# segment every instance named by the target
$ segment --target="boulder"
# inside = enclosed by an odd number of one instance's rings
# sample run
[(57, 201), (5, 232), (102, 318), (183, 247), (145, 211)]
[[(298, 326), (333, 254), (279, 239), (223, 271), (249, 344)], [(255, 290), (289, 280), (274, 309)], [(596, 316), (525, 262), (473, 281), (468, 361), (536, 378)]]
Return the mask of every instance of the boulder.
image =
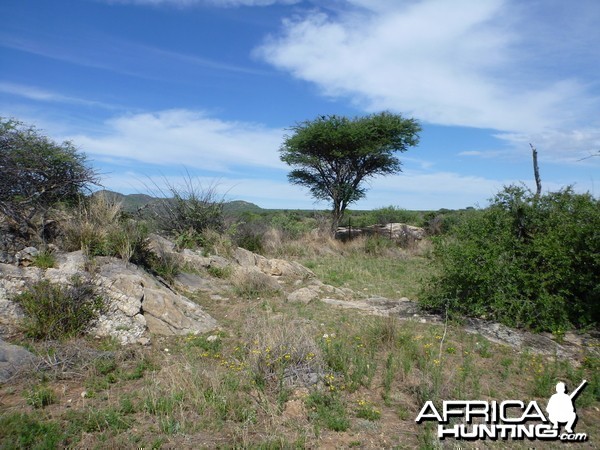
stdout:
[(204, 268), (210, 267), (210, 258), (206, 257), (202, 255), (198, 252), (190, 249), (185, 249), (180, 253), (176, 253), (178, 260), (181, 264), (198, 270)]
[(39, 252), (37, 248), (29, 246), (30, 247), (26, 247), (15, 254), (15, 259), (17, 264), (25, 267), (29, 266), (34, 262), (35, 257), (39, 255)]
[(16, 345), (10, 344), (0, 339), (0, 383), (6, 381), (23, 370), (26, 370), (34, 366), (37, 360), (37, 357), (24, 348)]
[(157, 234), (152, 233), (148, 235), (148, 246), (149, 250), (155, 254), (160, 256), (163, 252), (169, 253), (173, 253), (176, 251), (174, 243), (167, 239)]
[(234, 260), (242, 267), (252, 267), (257, 265), (257, 259), (267, 259), (263, 257), (240, 247), (235, 249), (233, 256)]
[(195, 334), (209, 331), (217, 327), (216, 321), (198, 306), (185, 297), (176, 293), (136, 266), (129, 265), (120, 260), (113, 258), (102, 258), (106, 261), (99, 269), (99, 283), (109, 299), (109, 310), (101, 317), (95, 330), (96, 334), (115, 336), (123, 343), (137, 342), (143, 335), (147, 328), (150, 333), (165, 335), (179, 335), (191, 333)]
[(402, 223), (389, 223), (382, 225), (380, 224), (362, 228), (339, 227), (336, 231), (336, 238), (346, 240), (364, 235), (366, 236), (379, 235), (383, 237), (387, 237), (394, 240), (421, 240), (425, 237), (426, 233), (425, 229), (418, 227)]
[(287, 297), (288, 302), (295, 302), (300, 303), (307, 304), (314, 300), (319, 298), (320, 292), (318, 288), (312, 287), (304, 287), (292, 292)]
[(23, 319), (24, 314), (20, 306), (10, 300), (12, 297), (22, 292), (28, 283), (41, 279), (43, 275), (43, 271), (35, 267), (19, 267), (12, 265), (0, 263), (0, 324), (10, 329)]

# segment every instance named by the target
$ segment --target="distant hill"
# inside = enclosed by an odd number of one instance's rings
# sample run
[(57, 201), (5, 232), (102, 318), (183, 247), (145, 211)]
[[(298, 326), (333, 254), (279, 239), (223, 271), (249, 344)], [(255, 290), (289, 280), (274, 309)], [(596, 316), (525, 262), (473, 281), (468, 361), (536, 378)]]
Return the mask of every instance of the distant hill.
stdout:
[(224, 212), (229, 213), (257, 212), (263, 211), (263, 209), (255, 204), (246, 201), (236, 200), (237, 201), (226, 202), (224, 205)]
[[(106, 190), (101, 190), (94, 193), (93, 195), (105, 195), (110, 198), (123, 203), (123, 211), (131, 213), (138, 211), (142, 207), (146, 205), (152, 205), (161, 200), (146, 194), (127, 194), (127, 195), (112, 191)], [(264, 210), (257, 205), (249, 202), (238, 200), (224, 203), (224, 212), (227, 213), (237, 214), (245, 212), (259, 212)]]

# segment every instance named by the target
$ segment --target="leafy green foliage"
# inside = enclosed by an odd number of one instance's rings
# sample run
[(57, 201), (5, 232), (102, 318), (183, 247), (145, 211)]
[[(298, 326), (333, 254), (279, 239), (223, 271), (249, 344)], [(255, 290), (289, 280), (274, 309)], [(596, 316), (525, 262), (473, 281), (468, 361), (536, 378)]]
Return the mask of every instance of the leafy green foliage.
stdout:
[(293, 135), (287, 136), (280, 150), (280, 159), (295, 168), (287, 175), (291, 183), (307, 187), (316, 200), (331, 200), (333, 208), (333, 220), (332, 227), (334, 231), (347, 206), (366, 196), (366, 190), (362, 181), (374, 176), (392, 174), (401, 171), (401, 162), (394, 156), (394, 152), (403, 152), (418, 143), (418, 134), (420, 127), (414, 119), (405, 119), (399, 115), (385, 112), (352, 119), (339, 116), (321, 116), (314, 120), (300, 123), (292, 127)]
[(104, 299), (96, 293), (95, 285), (89, 280), (75, 277), (70, 285), (63, 285), (55, 284), (45, 280), (33, 284), (30, 288), (12, 299), (24, 309), (26, 317), (24, 324), (26, 334), (35, 339), (58, 339), (72, 337), (82, 334), (86, 329), (98, 316), (104, 305)]
[(29, 127), (17, 121), (0, 118), (0, 201), (0, 213), (7, 217), (20, 229), (36, 230), (34, 219), (59, 202), (74, 202), (86, 186), (97, 183), (97, 175), (87, 164), (86, 157), (82, 154), (69, 142), (59, 144), (44, 136), (33, 127)]
[(528, 327), (537, 330), (558, 331), (573, 326), (586, 326), (600, 321), (600, 232), (600, 214), (599, 201), (588, 194), (576, 194), (570, 188), (538, 197), (526, 189), (516, 186), (509, 186), (495, 196), (490, 207), (475, 214), (467, 214), (451, 235), (436, 241), (435, 251), (442, 273), (434, 279), (422, 299), (423, 306), (444, 311), (447, 307), (449, 312), (497, 320), (510, 326)]

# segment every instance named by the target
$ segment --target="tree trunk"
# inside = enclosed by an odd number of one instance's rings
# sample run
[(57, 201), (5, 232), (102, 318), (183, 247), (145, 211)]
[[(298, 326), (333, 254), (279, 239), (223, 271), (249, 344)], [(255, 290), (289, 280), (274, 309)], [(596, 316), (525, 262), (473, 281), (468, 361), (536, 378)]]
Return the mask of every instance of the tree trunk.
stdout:
[(530, 143), (530, 146), (532, 150), (533, 162), (534, 174), (536, 185), (536, 196), (540, 197), (542, 189), (541, 180), (539, 173), (539, 168), (537, 158), (537, 151), (534, 146)]
[(343, 215), (343, 210), (340, 204), (336, 202), (334, 202), (332, 213), (332, 217), (331, 230), (332, 235), (335, 236), (338, 227)]

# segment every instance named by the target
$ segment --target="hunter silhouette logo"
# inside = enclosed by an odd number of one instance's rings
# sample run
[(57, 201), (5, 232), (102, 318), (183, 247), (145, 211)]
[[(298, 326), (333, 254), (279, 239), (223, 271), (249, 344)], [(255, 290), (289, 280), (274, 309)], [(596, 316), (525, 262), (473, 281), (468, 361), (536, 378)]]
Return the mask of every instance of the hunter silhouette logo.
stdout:
[(569, 395), (565, 393), (566, 389), (565, 384), (561, 382), (557, 383), (556, 388), (556, 394), (552, 395), (549, 401), (546, 409), (548, 413), (548, 418), (553, 425), (553, 429), (558, 429), (559, 423), (566, 423), (565, 432), (572, 434), (573, 432), (573, 427), (577, 419), (577, 417), (573, 403), (574, 400), (588, 382), (585, 379), (579, 386), (579, 387)]
[[(426, 401), (415, 421), (420, 424), (424, 421), (435, 421), (438, 425), (437, 435), (439, 439), (453, 438), (459, 440), (495, 440), (499, 439), (532, 440), (586, 441), (588, 437), (586, 433), (574, 433), (573, 429), (577, 421), (577, 416), (574, 405), (575, 400), (588, 382), (584, 379), (581, 384), (568, 395), (565, 383), (559, 382), (556, 386), (556, 393), (551, 396), (546, 407), (546, 416), (536, 401), (525, 402), (518, 400), (493, 401), (471, 400), (459, 400), (443, 401), (441, 409), (436, 408), (433, 401)], [(561, 424), (564, 424), (564, 432), (560, 432)]]

